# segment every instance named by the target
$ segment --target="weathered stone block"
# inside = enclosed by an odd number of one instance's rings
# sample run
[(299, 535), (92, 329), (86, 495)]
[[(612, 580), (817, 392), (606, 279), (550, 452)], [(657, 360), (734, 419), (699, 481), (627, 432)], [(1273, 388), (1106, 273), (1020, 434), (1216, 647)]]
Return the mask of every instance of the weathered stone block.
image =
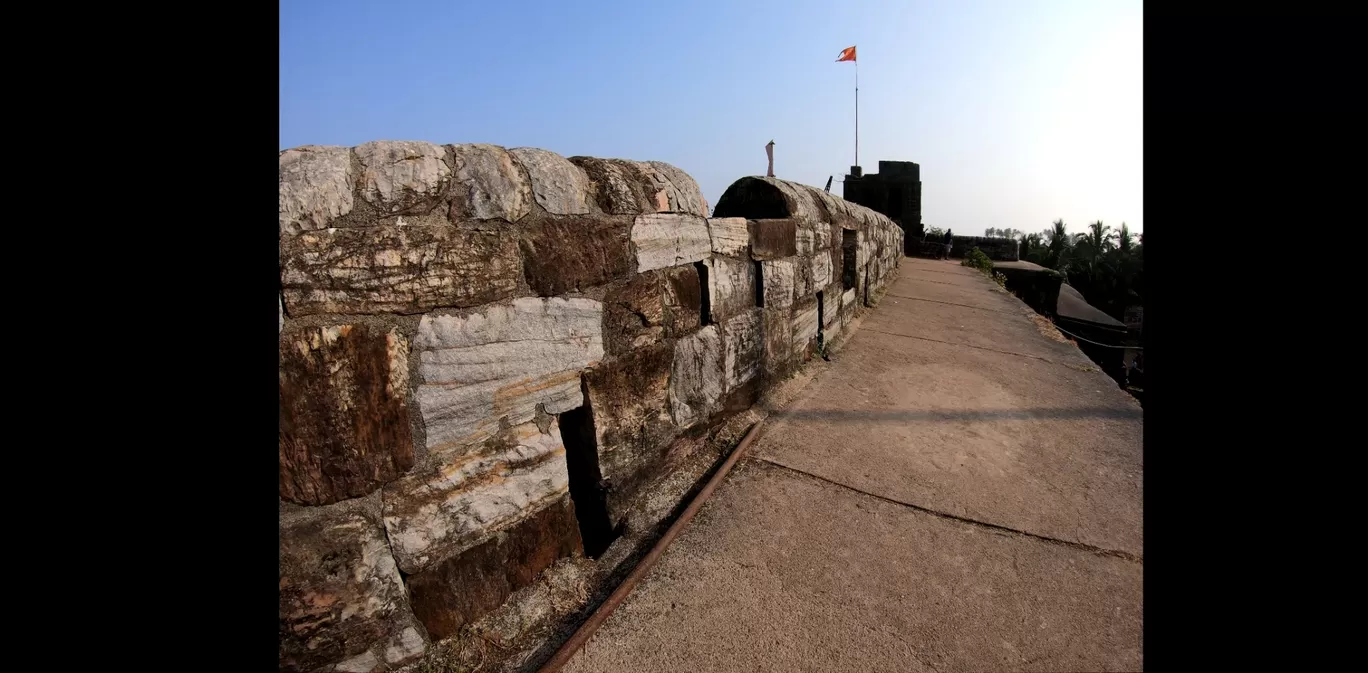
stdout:
[(816, 195), (827, 211), (828, 217), (827, 221), (835, 223), (838, 226), (845, 222), (850, 222), (856, 219), (851, 211), (851, 207), (855, 205), (839, 197), (824, 192), (820, 192)]
[(833, 245), (826, 251), (817, 251), (814, 256), (828, 255), (830, 259), (831, 277), (831, 282), (837, 284), (838, 295), (840, 289), (839, 284), (843, 278), (844, 266), (844, 250), (838, 245)]
[(408, 579), (413, 610), (434, 639), (442, 639), (454, 635), (463, 627), (498, 607), (515, 591), (534, 582), (538, 575), (558, 559), (583, 552), (572, 501), (567, 494), (535, 512), (505, 532)]
[(796, 285), (796, 260), (790, 259), (767, 261), (762, 262), (762, 270), (764, 297), (765, 306), (784, 309), (791, 307), (794, 301)]
[(630, 238), (633, 223), (632, 218), (623, 216), (603, 218), (572, 217), (546, 219), (525, 227), (520, 243), (526, 280), (533, 291), (543, 296), (552, 296), (579, 291), (627, 276), (633, 265)]
[(371, 671), (383, 658), (395, 665), (409, 660), (426, 650), (426, 641), (417, 629), (406, 599), (405, 589), (378, 519), (355, 502), (320, 508), (309, 508), (281, 515), (279, 532), (280, 670), (301, 673), (339, 664), (342, 670)]
[(536, 421), (506, 428), (465, 453), (436, 455), (408, 476), (387, 486), (383, 491), (384, 521), (395, 558), (404, 573), (415, 574), (477, 545), (520, 522), (568, 493), (569, 479), (561, 435), (555, 417), (545, 417), (540, 428)]
[(793, 312), (787, 307), (771, 307), (768, 303), (763, 310), (764, 339), (763, 368), (769, 381), (778, 381), (789, 374), (794, 357), (793, 336)]
[(582, 169), (556, 153), (541, 149), (524, 147), (509, 150), (528, 171), (536, 200), (548, 213), (560, 215), (586, 214), (590, 212), (589, 202), (590, 184), (588, 176)]
[(637, 349), (614, 361), (601, 363), (585, 373), (585, 382), (594, 419), (602, 476), (610, 481), (609, 502), (610, 517), (619, 520), (626, 505), (644, 483), (656, 476), (654, 469), (677, 433), (670, 414), (669, 385), (674, 349), (671, 343), (667, 342)]
[(394, 214), (424, 212), (432, 207), (445, 190), (451, 179), (451, 170), (446, 161), (445, 148), (432, 143), (417, 141), (375, 141), (356, 146), (355, 153), (361, 165), (360, 184), (362, 198), (383, 213)]
[(711, 255), (712, 245), (706, 221), (703, 217), (684, 214), (649, 214), (637, 216), (631, 231), (631, 238), (635, 248), (639, 271), (645, 271), (701, 261)]
[(797, 239), (798, 232), (797, 221), (790, 219), (750, 220), (748, 224), (751, 258), (758, 260), (768, 260), (788, 257), (798, 254)]
[(651, 161), (645, 163), (655, 170), (657, 182), (663, 176), (665, 180), (670, 212), (693, 214), (705, 217), (710, 214), (708, 205), (696, 181), (684, 171), (670, 164), (657, 161)]
[(661, 279), (662, 295), (665, 311), (665, 338), (676, 338), (692, 331), (702, 324), (702, 285), (696, 268), (691, 264), (659, 270), (658, 273)]
[(309, 145), (282, 151), (279, 157), (279, 225), (281, 234), (326, 228), (331, 221), (350, 213), (354, 206), (353, 189), (355, 178), (352, 166), (350, 148), (342, 147)]
[(408, 342), (402, 334), (365, 325), (347, 325), (299, 328), (280, 338), (279, 492), (282, 500), (309, 505), (320, 505), (366, 495), (413, 466), (414, 456), (408, 409)]
[[(568, 160), (585, 171), (590, 180), (592, 200), (607, 214), (630, 215), (668, 210), (668, 197), (663, 187), (658, 186), (653, 178), (642, 174), (642, 168), (650, 168), (644, 164), (628, 161), (578, 156)], [(654, 169), (650, 169), (653, 176)]]
[(815, 238), (814, 223), (798, 223), (795, 234), (795, 249), (797, 254), (803, 256), (809, 256), (815, 251)]
[(822, 302), (823, 306), (822, 313), (823, 324), (822, 329), (825, 341), (829, 343), (839, 334), (844, 323), (842, 317), (843, 295), (839, 281), (826, 288), (823, 293)]
[(722, 324), (722, 339), (724, 346), (724, 378), (723, 389), (728, 392), (736, 389), (750, 381), (759, 373), (763, 357), (764, 337), (763, 333), (762, 310), (757, 308), (740, 313)]
[(452, 220), (475, 219), (480, 220), (499, 219), (514, 223), (531, 211), (532, 197), (531, 185), (512, 155), (501, 147), (485, 144), (460, 144), (449, 146), (452, 152), (453, 162), (450, 215)]
[(673, 357), (669, 392), (671, 416), (677, 426), (685, 428), (708, 417), (723, 393), (723, 380), (722, 349), (720, 331), (716, 325), (709, 325), (677, 341)]
[(735, 261), (730, 258), (717, 256), (704, 260), (704, 264), (709, 268), (708, 278), (711, 320), (715, 323), (720, 323), (739, 313), (755, 307), (754, 267), (753, 263)]
[(812, 270), (813, 265), (811, 257), (799, 256), (794, 258), (795, 297), (795, 301), (801, 301), (805, 298), (812, 296), (818, 288), (814, 282)]
[(430, 451), (448, 451), (475, 444), (496, 433), (503, 423), (517, 425), (532, 421), (538, 403), (544, 406), (546, 413), (560, 413), (582, 405), (579, 372), (603, 357), (602, 325), (603, 307), (599, 302), (581, 298), (520, 298), (507, 305), (489, 306), (467, 316), (427, 314), (421, 319), (414, 346), (419, 355), (422, 384), (416, 389)]
[(714, 218), (706, 220), (711, 239), (713, 253), (723, 255), (745, 257), (749, 246), (749, 229), (747, 220), (743, 218)]
[(284, 299), (292, 316), (326, 313), (418, 313), (441, 307), (461, 307), (478, 305), (513, 296), (522, 273), (516, 242), (510, 233), (456, 227), (391, 225), (357, 229), (328, 229), (282, 238), (280, 248)]
[(833, 225), (826, 222), (818, 222), (813, 224), (814, 240), (814, 251), (828, 250), (833, 246)]
[(810, 300), (796, 305), (792, 313), (791, 324), (791, 341), (795, 359), (802, 359), (810, 341), (816, 337), (818, 332), (818, 307), (816, 302)]
[(833, 277), (833, 256), (828, 252), (816, 252), (811, 259), (811, 281), (813, 286), (817, 289), (821, 289), (829, 285)]
[(836, 282), (825, 288), (822, 298), (823, 331), (828, 331), (834, 325), (838, 324), (843, 303), (841, 286)]
[(701, 288), (695, 266), (686, 265), (641, 273), (624, 283), (617, 284), (609, 288), (604, 298), (604, 339), (606, 354), (619, 355), (639, 347), (659, 342), (663, 338), (673, 338), (689, 332), (698, 327), (701, 321)]
[(774, 178), (765, 178), (765, 181), (776, 186), (783, 194), (787, 203), (791, 217), (804, 221), (822, 221), (827, 219), (824, 210), (819, 210), (816, 199), (805, 186)]

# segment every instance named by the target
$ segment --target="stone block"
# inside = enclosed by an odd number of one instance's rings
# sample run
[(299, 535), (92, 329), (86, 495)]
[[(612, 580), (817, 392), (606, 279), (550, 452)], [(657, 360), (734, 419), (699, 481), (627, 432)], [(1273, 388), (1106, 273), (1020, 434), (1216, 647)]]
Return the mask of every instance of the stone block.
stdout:
[(755, 307), (754, 266), (752, 262), (739, 262), (726, 257), (716, 256), (703, 261), (708, 268), (708, 280), (711, 321), (719, 324), (739, 313)]
[(286, 150), (279, 154), (279, 233), (283, 235), (326, 228), (332, 221), (350, 213), (354, 206), (353, 191), (355, 176), (351, 161), (351, 149), (346, 147), (309, 145)]
[(645, 162), (656, 171), (657, 182), (663, 175), (668, 199), (670, 212), (691, 214), (707, 217), (710, 213), (709, 207), (696, 181), (684, 171), (670, 164), (657, 161)]
[(814, 240), (814, 252), (831, 249), (833, 243), (833, 225), (826, 222), (818, 222), (813, 224)]
[(852, 288), (842, 294), (841, 303), (840, 325), (844, 327), (852, 322), (858, 309), (859, 295), (856, 288)]
[(791, 334), (791, 344), (794, 350), (793, 357), (797, 360), (801, 360), (811, 340), (817, 336), (819, 315), (817, 304), (813, 299), (795, 305), (790, 322)]
[(579, 373), (603, 357), (602, 304), (586, 298), (521, 298), (507, 304), (484, 307), (466, 316), (426, 314), (422, 317), (414, 342), (422, 383), (416, 390), (430, 451), (451, 451), (483, 441), (508, 425), (519, 425), (533, 420), (537, 405), (543, 405), (546, 413), (557, 414), (582, 405)]
[(794, 262), (795, 296), (795, 301), (800, 301), (813, 295), (817, 289), (813, 277), (812, 269), (813, 265), (811, 257), (798, 256), (793, 258)]
[(696, 268), (692, 264), (640, 273), (627, 282), (611, 285), (604, 297), (604, 336), (605, 350), (608, 355), (620, 355), (636, 348), (659, 342), (663, 338), (673, 338), (694, 330), (701, 323), (701, 289)]
[(815, 251), (815, 223), (798, 223), (795, 234), (795, 246), (796, 254), (804, 256), (809, 256)]
[(406, 477), (387, 486), (383, 492), (384, 522), (398, 567), (410, 576), (428, 569), (511, 528), (568, 493), (569, 479), (561, 434), (554, 415), (531, 422), (504, 428), (467, 452), (435, 455)]
[(794, 301), (796, 285), (796, 260), (791, 258), (780, 260), (765, 261), (761, 263), (762, 267), (764, 298), (765, 307), (786, 309), (791, 307)]
[(375, 141), (356, 146), (355, 153), (361, 166), (360, 189), (362, 198), (381, 212), (389, 215), (426, 212), (432, 208), (443, 194), (451, 179), (451, 168), (447, 165), (445, 150), (442, 146), (422, 141)]
[(798, 232), (798, 223), (791, 219), (761, 219), (748, 222), (751, 256), (754, 260), (768, 260), (788, 257), (798, 254), (797, 240)]
[(631, 231), (631, 238), (635, 248), (639, 272), (701, 261), (711, 255), (712, 245), (705, 217), (685, 214), (647, 214), (637, 216)]
[(775, 185), (783, 194), (787, 203), (791, 217), (804, 221), (813, 222), (826, 220), (824, 209), (818, 209), (817, 200), (805, 186), (787, 181), (774, 178), (765, 178), (766, 182)]
[(619, 521), (626, 507), (642, 485), (656, 476), (655, 469), (677, 433), (670, 414), (669, 386), (674, 350), (672, 343), (666, 342), (636, 349), (610, 362), (604, 362), (585, 372), (585, 385), (593, 415), (602, 477), (610, 482), (609, 497), (610, 517)]
[(833, 256), (828, 252), (816, 252), (811, 259), (811, 281), (814, 291), (827, 287), (832, 281), (834, 269), (833, 266)]
[(822, 304), (823, 330), (828, 331), (834, 324), (838, 326), (843, 303), (841, 286), (837, 283), (832, 283), (823, 291)]
[(532, 290), (543, 297), (582, 291), (626, 276), (633, 268), (630, 235), (633, 223), (631, 217), (580, 217), (549, 218), (525, 226), (520, 241), (525, 277)]
[(766, 376), (769, 381), (777, 381), (787, 376), (791, 370), (794, 357), (793, 334), (793, 311), (787, 307), (771, 307), (768, 303), (763, 310), (763, 334), (764, 338), (763, 365)]
[(665, 338), (676, 338), (692, 331), (702, 324), (702, 287), (697, 270), (692, 264), (659, 270), (658, 273), (661, 280), (662, 296), (665, 312)]
[(368, 494), (408, 470), (415, 463), (408, 411), (408, 343), (404, 334), (359, 323), (333, 326), (296, 328), (280, 337), (279, 494), (283, 500), (308, 505), (321, 505)]
[(749, 244), (749, 229), (747, 220), (743, 218), (712, 218), (707, 220), (708, 228), (712, 244), (712, 252), (716, 254), (743, 257), (747, 255)]
[(816, 194), (822, 203), (828, 215), (827, 221), (835, 223), (838, 227), (847, 222), (852, 222), (857, 219), (850, 209), (855, 205), (840, 197), (823, 192)]
[(427, 644), (410, 611), (404, 586), (377, 517), (354, 502), (281, 514), (279, 532), (279, 658), (281, 671), (304, 673), (335, 665), (341, 670), (371, 671), (383, 660), (395, 665), (406, 662), (423, 653)]
[(533, 193), (538, 204), (549, 213), (557, 215), (589, 214), (590, 184), (588, 176), (582, 169), (556, 153), (541, 149), (524, 147), (509, 150), (527, 170), (530, 177)]
[(724, 372), (723, 391), (729, 392), (739, 388), (753, 379), (760, 372), (764, 346), (762, 309), (756, 308), (741, 313), (731, 318), (721, 325), (722, 339), (724, 347)]
[(679, 428), (686, 428), (709, 416), (723, 394), (723, 378), (722, 349), (720, 331), (716, 325), (709, 325), (677, 341), (672, 360), (669, 397), (671, 417)]
[(529, 180), (511, 154), (502, 147), (485, 144), (459, 144), (450, 146), (453, 162), (450, 217), (452, 221), (501, 219), (510, 222), (516, 222), (531, 211), (533, 195)]
[(419, 313), (441, 307), (470, 307), (514, 296), (522, 273), (516, 240), (510, 233), (443, 226), (414, 226), (390, 225), (358, 229), (328, 229), (282, 238), (280, 245), (282, 289), (289, 314), (294, 317), (323, 313), (363, 314), (384, 312), (407, 314)]
[[(663, 186), (658, 186), (653, 176), (656, 172), (645, 164), (629, 161), (578, 156), (568, 160), (583, 169), (590, 180), (591, 197), (603, 212), (616, 215), (631, 215), (668, 210), (668, 197)], [(643, 169), (647, 169), (651, 175), (643, 175)]]
[(583, 552), (572, 501), (568, 493), (533, 513), (508, 530), (456, 556), (437, 564), (433, 568), (407, 578), (413, 610), (434, 639), (446, 638), (503, 604), (513, 592), (534, 582), (539, 574), (559, 559)]

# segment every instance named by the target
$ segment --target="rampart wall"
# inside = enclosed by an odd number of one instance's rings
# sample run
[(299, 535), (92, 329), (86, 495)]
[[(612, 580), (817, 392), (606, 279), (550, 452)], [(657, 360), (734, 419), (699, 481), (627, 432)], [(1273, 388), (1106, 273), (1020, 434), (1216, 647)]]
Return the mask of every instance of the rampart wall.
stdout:
[(805, 363), (891, 280), (901, 256), (903, 231), (886, 217), (811, 187), (770, 178), (741, 178), (726, 191), (712, 217), (694, 179), (668, 163), (561, 156), (541, 149), (374, 141), (355, 147), (300, 147), (280, 153), (280, 435), (280, 669), (288, 671), (380, 671), (403, 665), (496, 607), (562, 557), (601, 554), (646, 486), (670, 470), (669, 452), (684, 437), (752, 406), (761, 392)]

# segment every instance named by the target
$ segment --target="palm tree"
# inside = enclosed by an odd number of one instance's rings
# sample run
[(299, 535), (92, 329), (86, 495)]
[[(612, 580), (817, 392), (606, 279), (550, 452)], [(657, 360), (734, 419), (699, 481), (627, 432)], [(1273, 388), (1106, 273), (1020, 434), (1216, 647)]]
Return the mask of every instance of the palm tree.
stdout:
[(1090, 241), (1099, 251), (1104, 252), (1113, 247), (1116, 234), (1112, 232), (1112, 227), (1103, 224), (1100, 220), (1090, 225)]
[(1061, 218), (1052, 222), (1052, 228), (1044, 232), (1044, 236), (1048, 241), (1047, 266), (1056, 270), (1064, 271), (1068, 264), (1069, 253), (1072, 243), (1066, 231), (1066, 225)]
[(1090, 265), (1101, 259), (1112, 246), (1112, 240), (1111, 227), (1104, 225), (1100, 220), (1089, 225), (1089, 232), (1074, 234), (1075, 244), (1080, 258)]
[(1022, 234), (1021, 243), (1021, 257), (1027, 261), (1039, 264), (1046, 261), (1046, 257), (1048, 252), (1043, 235), (1038, 233)]
[(1123, 222), (1116, 236), (1118, 250), (1123, 254), (1129, 254), (1134, 246), (1134, 235), (1128, 229), (1127, 225)]

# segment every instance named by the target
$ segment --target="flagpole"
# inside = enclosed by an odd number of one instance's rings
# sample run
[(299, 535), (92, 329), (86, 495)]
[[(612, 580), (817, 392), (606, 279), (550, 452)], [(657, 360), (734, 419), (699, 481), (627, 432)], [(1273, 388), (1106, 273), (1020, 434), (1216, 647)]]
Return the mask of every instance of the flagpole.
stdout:
[(858, 59), (856, 59), (855, 76), (855, 165), (859, 166), (858, 155), (858, 71)]

